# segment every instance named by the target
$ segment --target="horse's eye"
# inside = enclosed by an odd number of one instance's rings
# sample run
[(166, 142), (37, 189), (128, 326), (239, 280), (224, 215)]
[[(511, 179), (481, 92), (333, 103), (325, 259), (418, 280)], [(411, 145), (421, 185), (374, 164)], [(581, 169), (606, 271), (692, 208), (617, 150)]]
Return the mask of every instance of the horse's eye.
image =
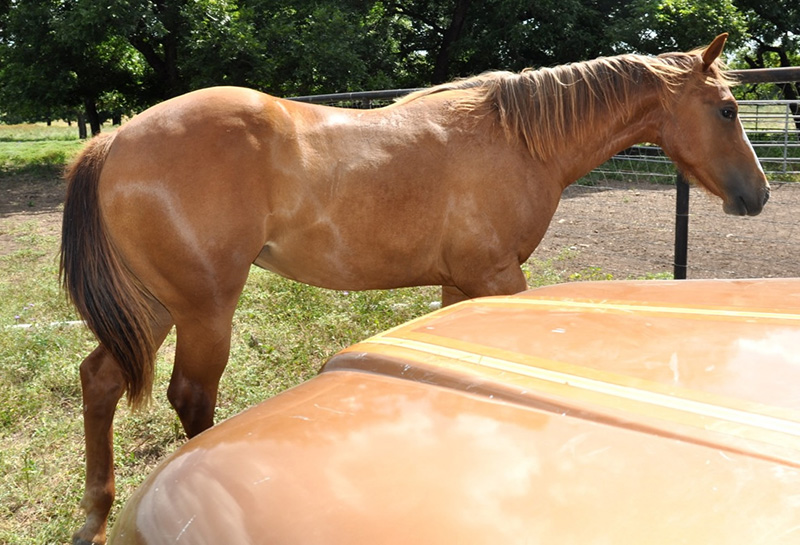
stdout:
[(735, 108), (731, 107), (723, 107), (720, 112), (723, 118), (731, 120), (735, 119), (737, 115), (737, 112)]

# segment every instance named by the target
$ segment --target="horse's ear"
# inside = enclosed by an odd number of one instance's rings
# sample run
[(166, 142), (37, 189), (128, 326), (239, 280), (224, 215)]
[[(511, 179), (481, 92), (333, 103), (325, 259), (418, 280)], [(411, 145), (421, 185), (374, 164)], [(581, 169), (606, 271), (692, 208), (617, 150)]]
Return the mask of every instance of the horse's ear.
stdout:
[(703, 66), (704, 70), (708, 70), (715, 61), (721, 54), (728, 36), (728, 33), (724, 33), (717, 36), (706, 49), (702, 52)]

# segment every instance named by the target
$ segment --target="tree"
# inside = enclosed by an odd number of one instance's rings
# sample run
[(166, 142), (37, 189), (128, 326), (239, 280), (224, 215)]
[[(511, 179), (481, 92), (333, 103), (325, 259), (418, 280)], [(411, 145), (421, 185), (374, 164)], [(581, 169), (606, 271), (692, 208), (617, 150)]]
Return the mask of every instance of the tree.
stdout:
[(401, 45), (401, 62), (416, 64), (423, 83), (434, 83), (491, 69), (521, 70), (526, 67), (549, 66), (614, 53), (607, 30), (628, 2), (624, 0), (488, 0), (480, 2), (457, 0), (396, 0), (385, 4), (395, 18), (395, 31)]
[(469, 0), (438, 1), (434, 0), (398, 0), (386, 2), (386, 11), (392, 15), (398, 44), (402, 44), (399, 55), (423, 70), (426, 82), (441, 83), (450, 79), (452, 61), (457, 52), (460, 41), (464, 35), (470, 16), (479, 6)]
[[(223, 0), (135, 0), (109, 3), (101, 0), (17, 0), (11, 8), (0, 12), (0, 60), (0, 107), (7, 116), (29, 119), (40, 119), (68, 109), (84, 111), (95, 134), (99, 131), (103, 117), (139, 109), (191, 89), (198, 72), (213, 70), (221, 79), (226, 72), (226, 59), (217, 56), (217, 64), (185, 62), (184, 58), (203, 55), (206, 62), (212, 58), (208, 51), (214, 49), (219, 53), (221, 38), (198, 40), (198, 36), (208, 37), (208, 11), (225, 14), (230, 5)], [(230, 26), (222, 25), (217, 30), (218, 35)], [(197, 31), (202, 23), (206, 25), (206, 31)]]
[(96, 132), (103, 117), (138, 111), (154, 103), (199, 87), (223, 84), (250, 86), (279, 96), (427, 85), (492, 69), (520, 70), (526, 67), (548, 66), (624, 52), (659, 53), (670, 50), (685, 50), (708, 43), (719, 32), (730, 32), (730, 44), (745, 47), (742, 61), (756, 66), (797, 62), (800, 21), (796, 0), (760, 3), (755, 0), (395, 0), (5, 0), (0, 0), (0, 111), (5, 118), (36, 119), (65, 115), (69, 111), (84, 111)]
[(461, 73), (472, 73), (489, 68), (515, 70), (531, 67), (549, 66), (584, 60), (613, 53), (612, 41), (607, 31), (627, 1), (621, 0), (491, 0), (482, 3), (472, 15), (468, 37), (463, 42), (462, 57), (455, 63)]
[(304, 0), (291, 2), (267, 0), (129, 0), (122, 2), (91, 0), (0, 0), (0, 110), (28, 119), (40, 119), (68, 109), (85, 111), (92, 123), (92, 132), (99, 132), (100, 122), (106, 115), (132, 112), (195, 88), (224, 84), (249, 86), (279, 94), (306, 94), (393, 86), (395, 46), (381, 2), (363, 1)]
[[(796, 66), (800, 64), (800, 5), (794, 0), (777, 0), (773, 2), (757, 2), (753, 0), (736, 0), (738, 5), (743, 12), (748, 22), (748, 27), (752, 33), (752, 38), (741, 52), (739, 57), (750, 68), (759, 68)], [(800, 94), (800, 81), (791, 83), (781, 83), (771, 87), (776, 88), (784, 100), (794, 101), (789, 104), (796, 127), (800, 131), (800, 105), (796, 102)], [(756, 89), (762, 90), (764, 86), (757, 86)]]
[(249, 53), (248, 26), (241, 24), (237, 0), (132, 0), (109, 3), (104, 0), (73, 0), (92, 5), (96, 19), (101, 16), (111, 33), (127, 43), (144, 65), (138, 95), (143, 105), (173, 97), (205, 85), (222, 84), (244, 84), (247, 79), (246, 75), (253, 59)]
[(747, 33), (746, 19), (731, 0), (634, 0), (629, 6), (627, 13), (615, 21), (611, 34), (616, 43), (615, 47), (619, 52), (627, 51), (654, 54), (678, 50), (686, 51), (707, 44), (717, 35), (724, 32), (730, 33), (729, 46), (741, 43)]
[(251, 46), (256, 48), (249, 80), (253, 86), (280, 96), (300, 95), (384, 88), (395, 85), (403, 78), (396, 78), (397, 43), (390, 34), (391, 21), (381, 2), (359, 1), (309, 0), (289, 2), (273, 0), (242, 0), (240, 4), (240, 16), (251, 30)]
[(2, 23), (3, 32), (0, 53), (2, 68), (0, 75), (0, 98), (6, 116), (25, 119), (51, 117), (66, 110), (85, 110), (94, 133), (100, 130), (100, 117), (98, 103), (105, 92), (111, 88), (124, 89), (131, 81), (124, 69), (125, 45), (105, 31), (102, 26), (89, 24), (84, 18), (85, 14), (76, 3), (51, 0), (18, 0), (5, 14)]

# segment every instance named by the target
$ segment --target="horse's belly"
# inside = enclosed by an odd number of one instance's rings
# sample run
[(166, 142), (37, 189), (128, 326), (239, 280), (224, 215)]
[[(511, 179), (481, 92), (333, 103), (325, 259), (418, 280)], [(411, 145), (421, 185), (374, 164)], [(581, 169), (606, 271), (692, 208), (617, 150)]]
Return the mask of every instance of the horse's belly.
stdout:
[(388, 289), (399, 287), (441, 284), (444, 280), (431, 263), (432, 259), (421, 258), (419, 254), (407, 259), (397, 254), (391, 256), (377, 248), (372, 252), (355, 251), (351, 252), (322, 247), (316, 248), (283, 248), (273, 243), (266, 243), (253, 263), (257, 266), (296, 281), (324, 288), (342, 290)]

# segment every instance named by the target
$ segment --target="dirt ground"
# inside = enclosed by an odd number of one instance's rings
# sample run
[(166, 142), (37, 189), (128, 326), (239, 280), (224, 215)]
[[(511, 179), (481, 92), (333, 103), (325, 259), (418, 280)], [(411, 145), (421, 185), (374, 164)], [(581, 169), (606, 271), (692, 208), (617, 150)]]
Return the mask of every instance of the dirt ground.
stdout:
[[(534, 254), (539, 259), (553, 258), (566, 248), (574, 249), (565, 263), (568, 269), (579, 271), (595, 267), (617, 279), (673, 271), (676, 191), (674, 185), (611, 183), (603, 188), (571, 186), (566, 190), (546, 236)], [(770, 201), (760, 215), (755, 217), (737, 217), (724, 214), (720, 200), (695, 187), (691, 188), (689, 209), (688, 278), (739, 278), (800, 276), (800, 183), (773, 183)]]
[[(534, 254), (535, 259), (550, 260), (567, 275), (578, 274), (587, 277), (593, 272), (619, 279), (672, 271), (674, 246), (675, 190), (671, 185), (612, 183), (604, 187), (571, 186), (566, 190), (546, 237)], [(774, 184), (770, 201), (761, 215), (751, 218), (732, 217), (723, 214), (720, 201), (695, 188), (691, 190), (689, 233), (688, 278), (731, 278), (800, 276), (800, 184)], [(64, 187), (59, 179), (2, 178), (0, 182), (0, 256), (22, 249), (19, 234), (20, 227), (32, 220), (37, 220), (39, 235), (59, 235)]]
[(24, 227), (34, 221), (38, 224), (34, 234), (47, 236), (52, 235), (60, 236), (62, 207), (65, 191), (64, 184), (58, 177), (38, 178), (21, 176), (17, 177), (0, 177), (0, 256), (24, 249), (24, 237), (19, 236), (30, 232)]

